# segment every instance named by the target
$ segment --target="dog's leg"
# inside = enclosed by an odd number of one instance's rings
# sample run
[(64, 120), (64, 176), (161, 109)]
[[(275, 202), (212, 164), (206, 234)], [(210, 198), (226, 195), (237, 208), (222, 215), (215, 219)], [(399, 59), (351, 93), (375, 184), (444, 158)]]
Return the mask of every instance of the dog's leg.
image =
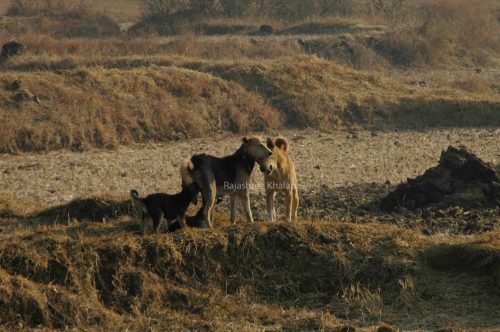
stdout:
[(211, 213), (213, 208), (215, 204), (217, 191), (215, 179), (212, 174), (207, 172), (202, 174), (200, 181), (201, 181), (200, 186), (204, 204), (203, 207), (203, 215), (204, 219), (209, 227), (209, 228), (213, 228), (213, 224), (211, 218), (212, 217)]
[(141, 213), (141, 224), (140, 229), (141, 227), (141, 232), (144, 236), (146, 232), (147, 221), (148, 223), (149, 219), (149, 216), (142, 212)]
[(153, 229), (155, 233), (159, 233), (160, 228), (163, 218), (163, 212), (160, 210), (153, 210), (155, 211), (151, 211), (151, 217), (153, 220)]
[(237, 197), (235, 193), (231, 193), (230, 196), (230, 220), (231, 224), (234, 224), (236, 219), (236, 199)]
[(248, 223), (253, 223), (253, 218), (251, 210), (249, 195), (249, 193), (248, 192), (244, 192), (240, 197), (243, 209)]
[(292, 210), (292, 195), (291, 191), (286, 191), (285, 194), (285, 204), (286, 220), (287, 222), (291, 222)]
[(211, 187), (204, 191), (204, 195), (205, 205), (203, 206), (204, 212), (203, 211), (204, 218), (210, 228), (213, 228), (212, 218), (212, 211), (215, 203), (216, 197), (216, 192), (215, 183), (213, 187), (213, 189), (211, 185)]
[(186, 229), (187, 227), (185, 216), (185, 214), (181, 214), (183, 215), (178, 215), (177, 217), (177, 221), (181, 227), (181, 228)]
[(268, 217), (269, 221), (274, 222), (275, 220), (275, 213), (274, 202), (275, 192), (273, 191), (268, 191), (266, 194), (266, 201)]
[(292, 205), (292, 215), (293, 221), (295, 221), (297, 220), (297, 216), (299, 201), (299, 197), (298, 192), (296, 188), (292, 189), (292, 196), (293, 200)]

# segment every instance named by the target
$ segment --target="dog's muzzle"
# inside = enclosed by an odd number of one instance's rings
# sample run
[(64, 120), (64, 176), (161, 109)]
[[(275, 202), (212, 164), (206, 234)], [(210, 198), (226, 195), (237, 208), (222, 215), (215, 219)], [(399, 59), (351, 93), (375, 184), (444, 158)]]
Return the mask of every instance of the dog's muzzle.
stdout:
[(273, 169), (272, 165), (268, 165), (270, 166), (267, 168), (266, 167), (261, 165), (260, 168), (261, 172), (266, 173), (264, 174), (270, 175), (272, 173), (272, 169)]

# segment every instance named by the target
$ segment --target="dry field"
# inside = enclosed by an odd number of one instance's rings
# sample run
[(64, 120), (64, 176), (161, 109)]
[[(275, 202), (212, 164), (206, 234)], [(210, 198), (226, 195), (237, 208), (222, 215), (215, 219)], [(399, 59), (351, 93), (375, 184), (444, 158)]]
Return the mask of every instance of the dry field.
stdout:
[[(239, 147), (241, 135), (215, 134), (208, 138), (121, 147), (114, 150), (92, 150), (84, 153), (72, 152), (51, 152), (44, 154), (3, 155), (0, 164), (0, 178), (3, 184), (0, 195), (26, 201), (28, 207), (51, 207), (66, 203), (77, 198), (97, 196), (110, 196), (125, 199), (130, 189), (135, 188), (144, 193), (161, 191), (173, 193), (180, 188), (179, 168), (182, 161), (193, 154), (204, 152), (222, 156), (233, 152)], [(323, 132), (313, 130), (293, 131), (288, 130), (278, 132), (290, 138), (292, 146), (291, 155), (294, 159), (299, 177), (299, 189), (305, 193), (319, 192), (322, 188), (347, 187), (372, 183), (383, 184), (387, 181), (394, 184), (418, 175), (436, 163), (442, 150), (451, 145), (456, 146), (465, 145), (486, 161), (496, 165), (500, 160), (500, 129), (440, 129), (421, 131), (375, 132), (359, 130), (352, 134), (343, 131)], [(263, 194), (263, 190), (258, 191), (258, 185), (264, 180), (257, 171), (252, 179), (257, 189), (253, 191), (254, 195)]]
[[(403, 2), (384, 0), (334, 1), (339, 12), (303, 18), (278, 16), (277, 12), (236, 17), (198, 17), (192, 20), (175, 13), (159, 17), (141, 14), (140, 0), (11, 1), (18, 13), (8, 15), (9, 1), (0, 1), (0, 44), (15, 39), (27, 47), (22, 54), (6, 59), (0, 55), (0, 330), (221, 331), (443, 331), (500, 331), (500, 206), (494, 204), (382, 211), (379, 202), (398, 185), (436, 165), (444, 148), (464, 145), (495, 168), (500, 177), (500, 34), (500, 8), (497, 1), (425, 0)], [(172, 193), (180, 190), (179, 164), (194, 153), (229, 154), (239, 146), (242, 136), (252, 132), (263, 137), (282, 134), (291, 140), (291, 155), (296, 164), (300, 198), (299, 223), (267, 222), (262, 174), (256, 169), (252, 177), (251, 202), (256, 223), (248, 225), (240, 214), (235, 225), (229, 224), (227, 199), (217, 206), (215, 230), (191, 229), (142, 236), (129, 201), (129, 189), (136, 188), (142, 195), (158, 191)], [(307, 1), (268, 1), (251, 1), (255, 6), (275, 3), (293, 16), (311, 8), (299, 7)], [(268, 35), (259, 33), (260, 24), (271, 24), (275, 31)], [(279, 216), (283, 215), (283, 197), (277, 195)], [(193, 215), (200, 206), (191, 207), (188, 214)], [(306, 0), (317, 5), (330, 2)]]

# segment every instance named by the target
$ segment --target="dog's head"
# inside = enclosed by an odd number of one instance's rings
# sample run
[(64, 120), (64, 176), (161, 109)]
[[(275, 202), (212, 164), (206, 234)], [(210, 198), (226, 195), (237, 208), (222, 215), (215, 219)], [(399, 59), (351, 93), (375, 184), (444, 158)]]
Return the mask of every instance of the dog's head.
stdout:
[(274, 142), (269, 136), (266, 140), (266, 144), (267, 148), (271, 150), (274, 153), (269, 157), (262, 161), (263, 165), (264, 164), (268, 171), (269, 172), (264, 172), (268, 175), (272, 174), (272, 172), (276, 170), (278, 162), (277, 160), (278, 156), (277, 148), (278, 149), (280, 149), (279, 145), (278, 147), (275, 140)]
[(242, 140), (245, 152), (250, 158), (256, 161), (259, 165), (262, 172), (268, 174), (272, 173), (272, 165), (269, 160), (273, 153), (258, 137), (253, 136), (249, 137), (244, 137)]

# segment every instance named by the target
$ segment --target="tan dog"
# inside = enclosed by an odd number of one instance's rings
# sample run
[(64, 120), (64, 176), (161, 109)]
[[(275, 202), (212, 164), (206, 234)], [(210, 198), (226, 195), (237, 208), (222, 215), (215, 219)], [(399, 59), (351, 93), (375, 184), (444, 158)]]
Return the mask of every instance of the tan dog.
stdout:
[(267, 138), (266, 146), (274, 152), (270, 158), (273, 162), (274, 166), (269, 168), (273, 171), (264, 174), (267, 208), (268, 216), (271, 221), (275, 220), (274, 197), (276, 192), (283, 192), (285, 196), (286, 219), (288, 222), (297, 220), (297, 213), (299, 202), (299, 198), (297, 188), (297, 178), (294, 165), (287, 153), (289, 147), (289, 143), (287, 139), (283, 137), (278, 137), (273, 141), (271, 138)]

